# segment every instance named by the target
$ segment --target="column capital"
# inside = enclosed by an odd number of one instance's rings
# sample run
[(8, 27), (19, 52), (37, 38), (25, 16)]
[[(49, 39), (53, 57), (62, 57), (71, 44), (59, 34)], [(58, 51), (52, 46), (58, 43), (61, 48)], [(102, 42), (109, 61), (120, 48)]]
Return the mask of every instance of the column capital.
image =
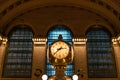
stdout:
[(113, 39), (112, 37), (112, 42), (114, 46), (118, 46), (119, 45), (120, 47), (120, 37), (114, 37)]
[(47, 41), (47, 38), (39, 37), (36, 37), (32, 38), (32, 39), (34, 43), (34, 45), (45, 45)]
[(0, 35), (0, 45), (5, 45), (6, 44), (8, 40), (7, 37), (5, 37)]
[(120, 36), (119, 37), (118, 35), (117, 40), (120, 47)]
[(77, 37), (72, 39), (74, 45), (86, 45), (87, 39), (88, 38), (83, 38)]

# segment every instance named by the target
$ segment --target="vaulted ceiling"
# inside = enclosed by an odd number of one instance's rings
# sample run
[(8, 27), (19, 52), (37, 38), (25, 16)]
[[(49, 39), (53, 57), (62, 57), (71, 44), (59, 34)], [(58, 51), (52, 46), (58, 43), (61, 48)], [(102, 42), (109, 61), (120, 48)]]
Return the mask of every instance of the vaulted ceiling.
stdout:
[[(82, 13), (90, 16), (89, 12), (90, 13), (92, 13), (98, 16), (103, 18), (104, 20), (110, 24), (111, 28), (112, 29), (113, 29), (115, 35), (120, 34), (120, 0), (0, 0), (0, 6), (1, 4), (0, 11), (0, 32), (3, 33), (10, 25), (15, 19), (21, 16), (27, 15), (31, 12), (33, 11), (34, 15), (38, 15), (40, 12), (38, 13), (37, 13), (34, 11), (39, 9), (41, 11), (44, 9), (49, 12), (51, 9), (54, 13), (53, 14), (58, 10), (56, 8), (57, 6), (59, 10), (60, 9), (61, 9), (61, 13), (60, 18), (63, 14), (62, 13), (68, 14), (67, 13), (68, 8), (68, 7), (72, 9), (72, 8), (81, 10), (85, 9), (84, 10), (88, 11), (88, 13), (86, 12), (79, 12), (80, 14), (75, 13), (77, 14), (75, 15), (82, 15)], [(54, 8), (56, 9), (56, 11), (54, 12), (54, 11), (53, 7)], [(66, 11), (65, 13), (64, 8)], [(65, 7), (66, 7), (67, 7), (66, 10)], [(70, 11), (70, 10), (68, 11), (69, 13)], [(48, 18), (47, 16), (46, 19)], [(63, 7), (64, 9), (62, 9)], [(48, 13), (47, 15), (49, 15)], [(66, 19), (65, 17), (64, 19)], [(73, 19), (72, 17), (71, 19)], [(52, 6), (52, 9), (51, 8)], [(69, 18), (70, 20), (70, 17)], [(76, 29), (77, 31), (77, 28)]]

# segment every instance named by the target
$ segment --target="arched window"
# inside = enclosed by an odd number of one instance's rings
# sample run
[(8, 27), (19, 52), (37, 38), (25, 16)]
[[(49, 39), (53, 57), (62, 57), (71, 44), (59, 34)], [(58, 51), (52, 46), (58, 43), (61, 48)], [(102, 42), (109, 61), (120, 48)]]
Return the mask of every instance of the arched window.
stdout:
[[(59, 25), (55, 26), (50, 30), (49, 31), (47, 35), (48, 35), (48, 47), (52, 42), (57, 40), (59, 35), (62, 35), (64, 41), (66, 41), (70, 44), (72, 45), (72, 34), (70, 30), (64, 26), (62, 25)], [(49, 76), (53, 76), (55, 73), (54, 67), (48, 62), (48, 60), (46, 60), (47, 62), (46, 63), (46, 74)], [(71, 65), (68, 65), (65, 72), (67, 76), (72, 76), (74, 73), (73, 63), (69, 64)]]
[(87, 37), (87, 52), (88, 68), (88, 77), (93, 78), (112, 78), (117, 77), (116, 65), (114, 56), (112, 47), (111, 38), (111, 34), (106, 30), (102, 28), (92, 28), (90, 29), (89, 29), (86, 35)]
[(32, 56), (33, 48), (33, 44), (32, 40), (33, 34), (31, 30), (27, 28), (25, 28), (22, 26), (17, 26), (19, 27), (15, 27), (9, 34), (8, 39), (8, 44), (6, 52), (5, 60), (3, 70), (3, 77), (8, 78), (27, 78), (31, 77), (32, 65)]

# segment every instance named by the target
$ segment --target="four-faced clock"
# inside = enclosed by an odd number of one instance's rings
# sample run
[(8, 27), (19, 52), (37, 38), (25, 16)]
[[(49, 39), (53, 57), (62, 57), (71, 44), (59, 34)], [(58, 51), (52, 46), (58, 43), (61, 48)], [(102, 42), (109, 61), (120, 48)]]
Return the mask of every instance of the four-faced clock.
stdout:
[(58, 59), (62, 59), (68, 56), (70, 49), (69, 45), (65, 42), (61, 41), (56, 41), (58, 42), (53, 43), (50, 48), (50, 49), (52, 56)]
[[(52, 78), (54, 77), (55, 80), (61, 80), (65, 79), (66, 80), (67, 76), (65, 74), (65, 70), (67, 65), (71, 63), (73, 59), (73, 50), (72, 46), (68, 43), (62, 40), (62, 35), (59, 35), (58, 40), (54, 41), (49, 47), (47, 51), (48, 51), (47, 57), (48, 57), (50, 63), (55, 67), (55, 72), (56, 70), (55, 75), (56, 76), (54, 76), (50, 79), (54, 79)], [(70, 80), (72, 80), (71, 78)]]

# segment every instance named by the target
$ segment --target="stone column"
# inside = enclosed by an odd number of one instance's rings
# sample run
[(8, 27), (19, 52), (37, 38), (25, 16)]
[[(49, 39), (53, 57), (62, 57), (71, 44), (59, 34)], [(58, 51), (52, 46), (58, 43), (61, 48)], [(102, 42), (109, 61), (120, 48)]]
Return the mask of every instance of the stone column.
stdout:
[(47, 39), (45, 38), (33, 38), (34, 45), (33, 48), (34, 46), (33, 51), (33, 57), (32, 70), (32, 80), (42, 80), (42, 78), (41, 78), (44, 73), (45, 75), (45, 71), (46, 63), (45, 65), (46, 61), (46, 43)]
[(117, 38), (112, 39), (114, 51), (116, 63), (118, 75), (118, 79), (120, 79), (120, 36), (117, 40)]
[(87, 39), (83, 38), (75, 38), (73, 39), (74, 53), (74, 57), (75, 71), (75, 75), (76, 73), (79, 77), (79, 80), (87, 80), (87, 60), (86, 47), (86, 43)]
[(5, 53), (6, 49), (5, 51), (7, 44), (6, 45), (7, 41), (7, 38), (0, 38), (0, 78), (2, 78), (3, 65), (4, 63)]

